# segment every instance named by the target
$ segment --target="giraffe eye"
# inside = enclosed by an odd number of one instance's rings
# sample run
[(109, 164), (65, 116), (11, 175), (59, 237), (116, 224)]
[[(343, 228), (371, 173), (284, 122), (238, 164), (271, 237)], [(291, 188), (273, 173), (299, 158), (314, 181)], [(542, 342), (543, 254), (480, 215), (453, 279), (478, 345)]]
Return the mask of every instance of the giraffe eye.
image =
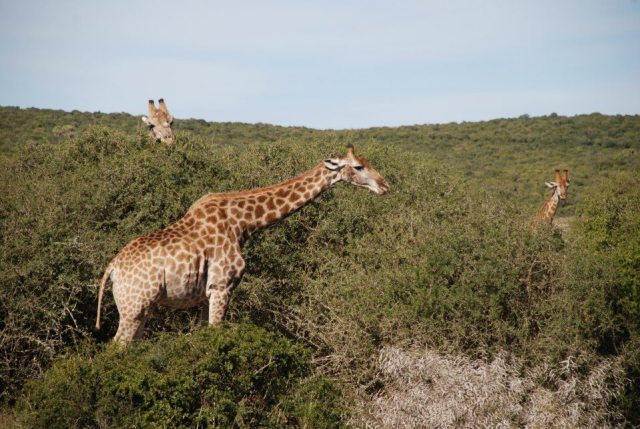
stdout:
[(356, 165), (358, 166), (354, 166), (354, 169), (358, 171), (362, 171), (364, 168), (364, 166), (360, 165)]

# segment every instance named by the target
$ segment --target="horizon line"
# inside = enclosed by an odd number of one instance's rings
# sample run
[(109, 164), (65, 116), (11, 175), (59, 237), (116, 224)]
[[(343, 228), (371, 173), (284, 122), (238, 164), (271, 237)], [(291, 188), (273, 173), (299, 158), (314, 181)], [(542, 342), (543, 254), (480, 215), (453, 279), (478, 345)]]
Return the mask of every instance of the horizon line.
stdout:
[[(319, 128), (303, 125), (284, 125), (267, 122), (250, 122), (238, 120), (222, 120), (216, 121), (203, 118), (192, 117), (186, 118), (174, 117), (178, 121), (204, 121), (210, 123), (223, 123), (247, 125), (265, 125), (283, 128), (302, 128), (317, 131), (335, 131), (364, 130), (380, 128), (399, 128), (417, 126), (433, 126), (457, 124), (458, 125), (464, 124), (490, 122), (500, 120), (516, 120), (537, 119), (553, 117), (573, 118), (575, 117), (596, 115), (617, 117), (620, 116), (638, 117), (640, 113), (604, 113), (595, 111), (590, 113), (561, 114), (556, 112), (540, 115), (531, 115), (526, 113), (516, 116), (506, 116), (487, 119), (468, 120), (441, 122), (408, 123), (399, 125), (375, 125), (363, 127), (339, 128)], [(110, 112), (98, 110), (92, 111), (76, 109), (70, 110), (66, 110), (62, 108), (10, 105), (0, 105), (0, 108), (16, 108), (22, 110), (26, 110), (30, 109), (41, 110), (59, 111), (67, 113), (100, 114), (110, 115), (123, 114), (133, 117), (141, 117), (145, 114), (135, 114), (124, 111), (110, 111)]]

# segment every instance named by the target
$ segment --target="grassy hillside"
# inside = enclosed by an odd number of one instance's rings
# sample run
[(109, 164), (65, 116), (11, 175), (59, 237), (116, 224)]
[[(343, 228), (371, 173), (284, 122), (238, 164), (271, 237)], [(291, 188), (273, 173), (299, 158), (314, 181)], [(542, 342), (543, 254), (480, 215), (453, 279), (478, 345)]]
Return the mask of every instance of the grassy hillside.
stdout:
[[(393, 128), (374, 128), (358, 130), (322, 131), (297, 127), (282, 127), (263, 124), (215, 123), (192, 119), (176, 119), (174, 126), (178, 134), (201, 139), (216, 145), (244, 145), (256, 142), (275, 142), (285, 140), (312, 141), (319, 138), (356, 142), (375, 142), (416, 153), (424, 154), (423, 161), (432, 166), (444, 165), (467, 180), (471, 186), (502, 194), (501, 197), (513, 199), (532, 213), (541, 205), (547, 192), (544, 182), (553, 180), (553, 169), (570, 169), (573, 185), (568, 203), (559, 216), (568, 216), (574, 214), (574, 205), (580, 201), (585, 191), (618, 171), (637, 171), (640, 166), (639, 146), (640, 116), (608, 116), (595, 114), (567, 117), (555, 115), (535, 118), (501, 119), (477, 123), (418, 125)], [(60, 143), (76, 137), (89, 126), (97, 125), (117, 129), (130, 135), (145, 132), (139, 117), (123, 113), (117, 114), (70, 112), (39, 109), (23, 109), (11, 107), (0, 107), (0, 153), (12, 153), (28, 142)]]
[(355, 138), (374, 139), (385, 144), (392, 144), (417, 152), (424, 152), (436, 165), (440, 164), (459, 172), (470, 182), (472, 187), (480, 187), (500, 194), (500, 198), (516, 199), (523, 206), (533, 210), (538, 207), (547, 191), (543, 182), (553, 180), (553, 169), (569, 169), (573, 185), (568, 206), (560, 215), (573, 214), (573, 205), (580, 202), (586, 191), (619, 170), (634, 171), (640, 166), (639, 142), (640, 128), (640, 116), (606, 116), (593, 114), (567, 118), (555, 115), (537, 118), (501, 119), (486, 122), (403, 127), (397, 128), (363, 130), (355, 133)]
[[(319, 427), (369, 424), (377, 427), (428, 426), (436, 415), (443, 426), (546, 423), (542, 426), (599, 426), (624, 423), (640, 424), (640, 277), (640, 179), (639, 175), (640, 117), (587, 116), (528, 118), (472, 123), (340, 131), (176, 120), (177, 143), (170, 148), (150, 141), (134, 116), (2, 108), (0, 191), (0, 390), (3, 402), (18, 416), (10, 421), (31, 426), (149, 424), (184, 426), (224, 421), (229, 425), (250, 427), (253, 421)], [(187, 370), (195, 358), (175, 350), (198, 349), (215, 340), (198, 326), (196, 311), (158, 311), (149, 326), (150, 338), (132, 352), (132, 369), (144, 362), (173, 360), (188, 372), (160, 373), (167, 383), (153, 386), (156, 395), (144, 399), (127, 385), (138, 383), (112, 372), (96, 378), (101, 369), (118, 366), (122, 357), (103, 343), (114, 334), (118, 315), (109, 292), (101, 333), (93, 335), (97, 283), (109, 259), (132, 238), (172, 223), (203, 193), (264, 187), (310, 168), (330, 154), (343, 153), (345, 143), (353, 143), (389, 181), (393, 191), (383, 197), (340, 184), (279, 225), (256, 234), (245, 246), (247, 273), (233, 297), (228, 317), (232, 324), (219, 329), (220, 338), (246, 338), (235, 347), (247, 355), (249, 372), (261, 367), (260, 352), (250, 346), (256, 328), (272, 336), (265, 348), (278, 347), (291, 356), (291, 384), (260, 402), (253, 395), (268, 396), (250, 383), (235, 395), (246, 398), (246, 408), (219, 408), (210, 398), (231, 395), (214, 382), (224, 374), (216, 367), (200, 379)], [(528, 225), (547, 192), (543, 182), (552, 180), (554, 168), (570, 169), (569, 203), (558, 214), (572, 218), (569, 232), (546, 227), (534, 233)], [(93, 389), (73, 398), (73, 405), (55, 402), (53, 392), (87, 384), (87, 377), (96, 380)], [(117, 420), (122, 407), (148, 406), (151, 400), (166, 404), (127, 423)], [(433, 405), (425, 415), (402, 406), (427, 401)], [(177, 399), (200, 394), (192, 403), (171, 403), (172, 388)], [(51, 413), (51, 409), (82, 409), (82, 415)], [(223, 375), (240, 383), (246, 371)], [(498, 384), (488, 386), (482, 372)], [(193, 379), (204, 384), (192, 392)], [(172, 408), (183, 413), (172, 421)]]
[[(125, 113), (115, 113), (109, 114), (98, 112), (89, 113), (76, 111), (70, 112), (55, 110), (31, 108), (5, 107), (0, 106), (0, 153), (13, 153), (26, 143), (33, 142), (61, 143), (77, 136), (90, 126), (101, 126), (116, 129), (130, 135), (147, 129), (140, 119), (141, 115), (135, 116)], [(245, 144), (257, 141), (275, 141), (285, 138), (293, 138), (308, 139), (323, 133), (312, 129), (296, 127), (281, 127), (263, 124), (254, 125), (238, 123), (213, 123), (195, 119), (177, 119), (173, 126), (177, 133), (197, 136), (215, 144), (223, 145), (234, 144)]]

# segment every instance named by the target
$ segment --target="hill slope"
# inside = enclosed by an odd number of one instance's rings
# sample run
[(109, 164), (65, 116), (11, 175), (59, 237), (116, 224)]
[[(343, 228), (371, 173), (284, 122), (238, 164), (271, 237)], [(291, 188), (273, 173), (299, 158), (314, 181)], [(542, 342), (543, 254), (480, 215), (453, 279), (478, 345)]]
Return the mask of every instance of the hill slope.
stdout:
[[(203, 193), (247, 189), (279, 182), (314, 166), (330, 153), (343, 153), (345, 143), (353, 143), (387, 179), (393, 191), (383, 197), (346, 186), (337, 186), (276, 227), (257, 233), (244, 248), (247, 272), (232, 301), (228, 320), (256, 325), (305, 347), (312, 356), (313, 374), (338, 381), (346, 404), (357, 421), (374, 417), (373, 425), (397, 426), (401, 411), (381, 407), (376, 398), (395, 398), (396, 403), (409, 403), (406, 376), (424, 390), (417, 399), (453, 391), (455, 395), (442, 397), (442, 404), (463, 393), (455, 378), (439, 372), (437, 383), (411, 372), (434, 361), (459, 372), (485, 368), (522, 384), (517, 396), (462, 407), (483, 414), (458, 416), (470, 425), (481, 422), (521, 425), (545, 416), (575, 427), (627, 422), (639, 423), (638, 385), (619, 381), (640, 379), (640, 180), (638, 176), (639, 118), (595, 115), (498, 120), (489, 122), (338, 131), (323, 131), (265, 125), (219, 124), (193, 120), (176, 121), (177, 142), (172, 148), (150, 141), (133, 116), (2, 108), (0, 184), (0, 390), (4, 403), (14, 403), (23, 392), (27, 402), (48, 396), (33, 382), (22, 392), (23, 382), (44, 374), (47, 387), (78, 373), (78, 364), (91, 373), (93, 360), (108, 368), (116, 357), (100, 344), (113, 335), (118, 320), (113, 301), (108, 292), (102, 333), (93, 337), (97, 283), (108, 261), (131, 238), (171, 224)], [(553, 168), (568, 168), (571, 173), (570, 204), (559, 213), (576, 217), (571, 231), (563, 235), (549, 227), (533, 233), (527, 225), (546, 194), (543, 182), (553, 179)], [(165, 344), (197, 330), (197, 311), (159, 311), (150, 324), (149, 332), (171, 332), (176, 338), (151, 336), (149, 344)], [(89, 421), (99, 409), (116, 409), (105, 403), (86, 403)], [(405, 370), (395, 371), (388, 358), (395, 355)], [(162, 346), (148, 358), (163, 361)], [(410, 415), (408, 421), (426, 425), (419, 415)], [(567, 402), (574, 404), (575, 414), (565, 415)]]
[[(640, 167), (640, 116), (608, 116), (595, 113), (573, 117), (551, 116), (535, 118), (503, 119), (474, 123), (423, 125), (336, 131), (324, 131), (298, 127), (282, 127), (264, 124), (218, 123), (192, 119), (177, 119), (174, 126), (177, 134), (205, 139), (212, 144), (237, 146), (258, 142), (273, 142), (287, 140), (312, 142), (317, 138), (333, 139), (345, 142), (376, 142), (396, 148), (426, 155), (423, 159), (434, 166), (445, 165), (468, 180), (472, 186), (502, 193), (516, 200), (533, 213), (541, 206), (547, 192), (544, 182), (553, 180), (553, 169), (569, 169), (573, 186), (568, 204), (558, 215), (562, 216), (574, 214), (572, 206), (580, 201), (585, 191), (616, 171), (637, 171)], [(12, 153), (27, 142), (45, 142), (58, 143), (77, 136), (89, 126), (98, 125), (116, 129), (128, 134), (143, 133), (144, 127), (138, 117), (123, 113), (116, 114), (71, 112), (42, 109), (24, 109), (0, 106), (0, 153)]]

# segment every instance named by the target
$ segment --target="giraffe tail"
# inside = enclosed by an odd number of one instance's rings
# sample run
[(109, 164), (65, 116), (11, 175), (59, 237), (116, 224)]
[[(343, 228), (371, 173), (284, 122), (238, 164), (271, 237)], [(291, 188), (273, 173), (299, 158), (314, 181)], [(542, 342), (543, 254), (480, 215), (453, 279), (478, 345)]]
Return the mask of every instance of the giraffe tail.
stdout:
[(98, 296), (97, 314), (96, 321), (95, 329), (96, 331), (100, 330), (100, 317), (102, 301), (103, 296), (104, 288), (113, 270), (111, 262), (107, 267), (103, 276), (99, 287)]

